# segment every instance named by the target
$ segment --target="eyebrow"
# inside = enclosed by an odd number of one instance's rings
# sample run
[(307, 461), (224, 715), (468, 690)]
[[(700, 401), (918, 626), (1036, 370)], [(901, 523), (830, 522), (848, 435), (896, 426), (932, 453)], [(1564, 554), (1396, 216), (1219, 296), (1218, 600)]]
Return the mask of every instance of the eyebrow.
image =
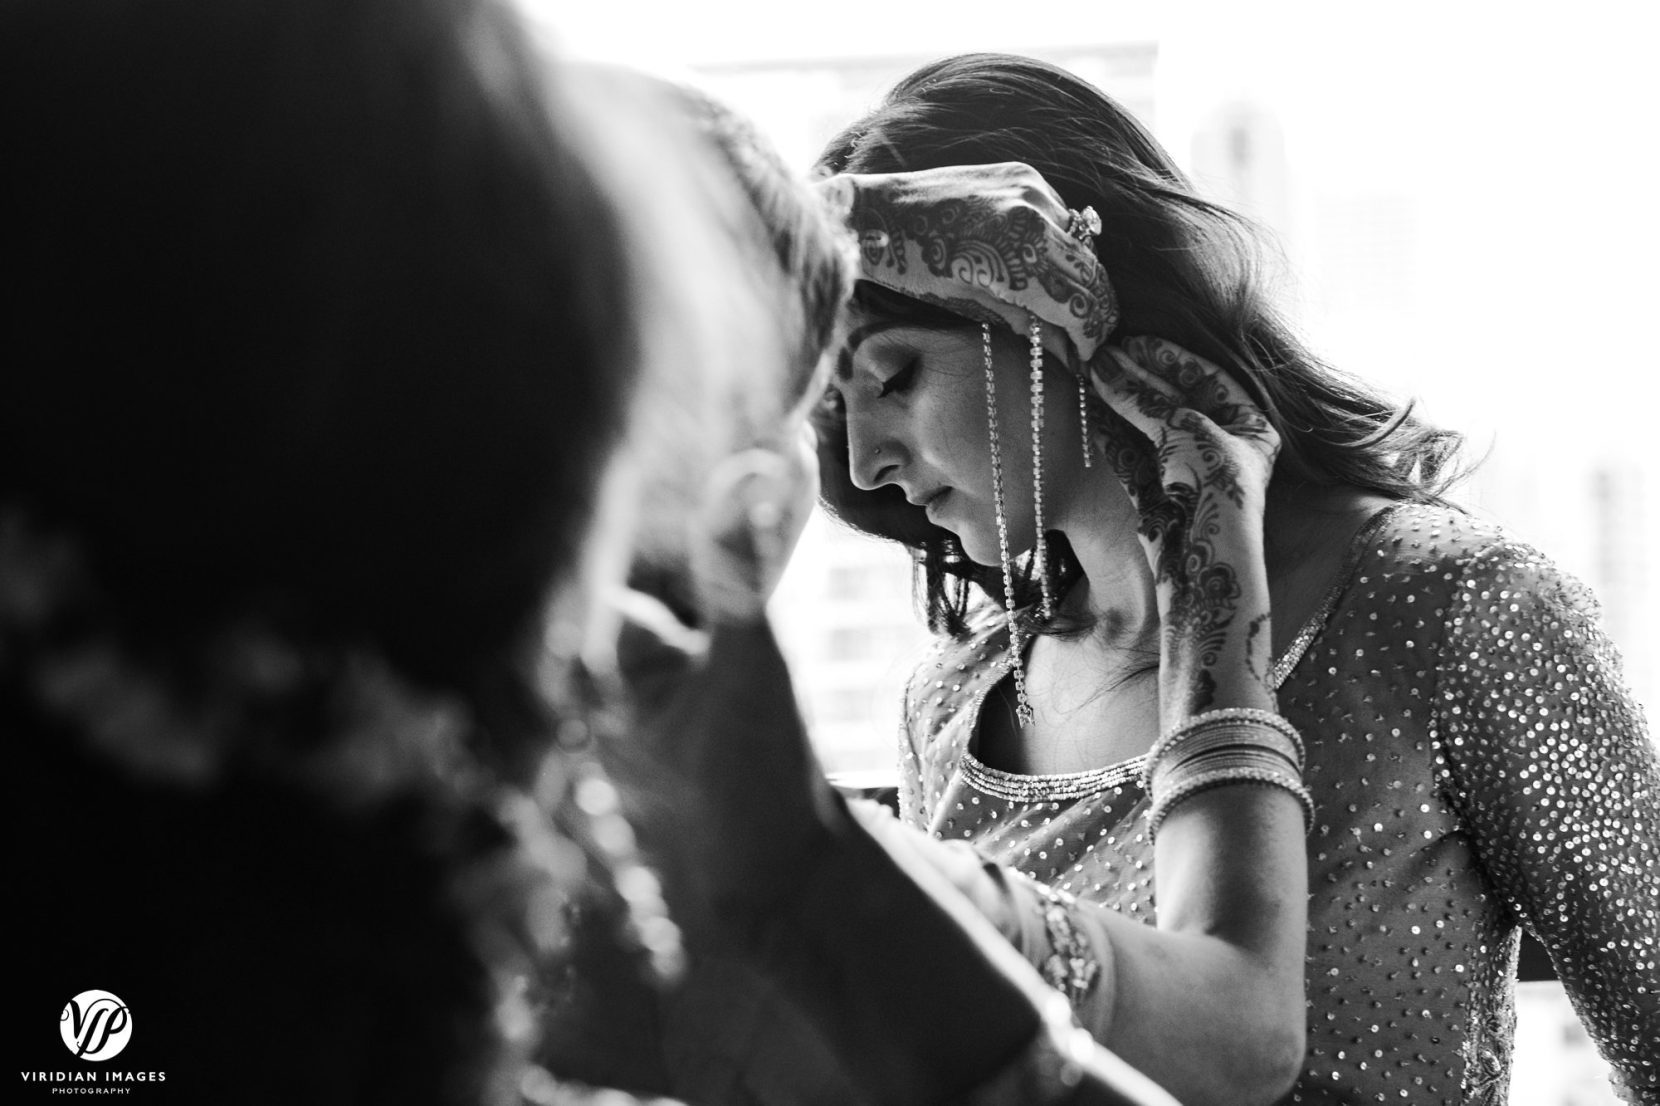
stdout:
[(835, 374), (836, 379), (843, 381), (851, 380), (853, 374), (852, 361), (853, 355), (863, 343), (883, 332), (904, 327), (911, 324), (895, 320), (877, 320), (856, 328), (850, 332), (839, 353), (836, 361)]

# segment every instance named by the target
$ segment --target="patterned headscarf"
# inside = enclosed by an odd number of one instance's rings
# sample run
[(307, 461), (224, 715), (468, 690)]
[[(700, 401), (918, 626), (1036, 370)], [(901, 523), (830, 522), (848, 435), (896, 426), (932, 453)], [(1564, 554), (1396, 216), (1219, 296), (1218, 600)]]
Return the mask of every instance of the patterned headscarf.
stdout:
[(994, 323), (1025, 335), (1033, 314), (1044, 322), (1044, 347), (1078, 375), (1116, 328), (1119, 313), (1115, 293), (1090, 241), (1100, 224), (1092, 209), (1071, 211), (1036, 170), (1022, 163), (1012, 162), (886, 174), (841, 174), (820, 184), (846, 216), (858, 239), (861, 277), (889, 289), (944, 308), (973, 321)]

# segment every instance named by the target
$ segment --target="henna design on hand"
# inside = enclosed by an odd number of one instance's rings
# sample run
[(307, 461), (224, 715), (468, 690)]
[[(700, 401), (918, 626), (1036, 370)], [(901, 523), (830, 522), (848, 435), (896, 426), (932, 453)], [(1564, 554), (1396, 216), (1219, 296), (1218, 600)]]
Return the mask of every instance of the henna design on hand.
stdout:
[(1271, 699), (1268, 683), (1269, 619), (1265, 569), (1261, 557), (1261, 529), (1266, 487), (1280, 439), (1262, 412), (1218, 366), (1161, 339), (1133, 338), (1109, 358), (1097, 358), (1091, 365), (1094, 386), (1117, 418), (1102, 420), (1113, 440), (1105, 453), (1140, 514), (1139, 534), (1153, 570), (1160, 603), (1163, 660), (1161, 676), (1166, 720), (1217, 705), (1217, 696), (1246, 682)]

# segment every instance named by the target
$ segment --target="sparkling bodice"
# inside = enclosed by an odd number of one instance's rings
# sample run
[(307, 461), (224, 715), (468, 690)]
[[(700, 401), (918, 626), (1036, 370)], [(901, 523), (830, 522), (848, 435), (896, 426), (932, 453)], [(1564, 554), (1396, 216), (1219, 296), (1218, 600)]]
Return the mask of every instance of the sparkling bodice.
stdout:
[[(1512, 1035), (1514, 963), (1522, 926), (1538, 936), (1630, 1101), (1660, 1104), (1660, 773), (1641, 713), (1620, 682), (1617, 654), (1599, 629), (1590, 595), (1534, 550), (1471, 518), (1436, 507), (1398, 507), (1358, 537), (1344, 575), (1279, 689), (1279, 706), (1309, 743), (1306, 777), (1318, 810), (1309, 844), (1308, 1051), (1302, 1075), (1286, 1103), (1502, 1104), (1506, 1099)], [(987, 856), (1078, 897), (1080, 912), (1104, 909), (1155, 922), (1153, 855), (1136, 760), (1074, 774), (1038, 776), (1000, 772), (977, 761), (970, 741), (985, 694), (1005, 675), (1007, 637), (999, 617), (963, 640), (943, 642), (911, 679), (901, 740), (902, 817), (942, 838), (971, 841)]]

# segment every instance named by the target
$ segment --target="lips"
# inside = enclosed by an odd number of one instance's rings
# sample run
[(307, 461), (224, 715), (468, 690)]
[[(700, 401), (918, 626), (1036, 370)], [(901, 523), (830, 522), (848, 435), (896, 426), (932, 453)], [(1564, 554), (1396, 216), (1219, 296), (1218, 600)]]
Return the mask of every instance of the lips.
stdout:
[(950, 495), (952, 491), (948, 488), (943, 488), (935, 491), (920, 500), (919, 504), (931, 517), (937, 509)]

